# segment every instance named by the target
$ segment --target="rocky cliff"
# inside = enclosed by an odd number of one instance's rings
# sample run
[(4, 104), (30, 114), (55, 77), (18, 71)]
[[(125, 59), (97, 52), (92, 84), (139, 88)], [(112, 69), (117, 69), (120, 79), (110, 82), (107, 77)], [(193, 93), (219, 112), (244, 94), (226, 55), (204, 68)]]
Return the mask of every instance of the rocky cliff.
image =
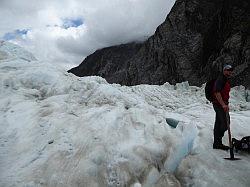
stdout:
[(126, 85), (147, 84), (161, 84), (168, 82), (173, 84), (177, 82), (188, 81), (192, 85), (200, 85), (210, 78), (215, 76), (225, 63), (231, 63), (235, 68), (235, 75), (232, 81), (234, 85), (241, 84), (250, 87), (250, 21), (250, 4), (249, 0), (177, 0), (175, 4), (164, 22), (157, 28), (155, 34), (146, 41), (139, 44), (134, 43), (115, 46), (99, 50), (86, 58), (79, 66), (68, 71), (78, 76), (98, 75), (106, 78), (109, 83), (118, 83)]

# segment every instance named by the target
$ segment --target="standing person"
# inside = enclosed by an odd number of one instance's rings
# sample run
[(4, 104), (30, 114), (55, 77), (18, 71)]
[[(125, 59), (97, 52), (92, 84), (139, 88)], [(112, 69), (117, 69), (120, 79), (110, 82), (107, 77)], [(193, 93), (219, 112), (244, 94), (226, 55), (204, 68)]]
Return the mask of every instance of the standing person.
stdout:
[(222, 144), (222, 139), (226, 130), (228, 129), (227, 124), (227, 114), (229, 119), (230, 118), (229, 113), (229, 94), (231, 87), (229, 82), (229, 78), (232, 76), (233, 68), (231, 65), (226, 64), (223, 68), (223, 72), (219, 75), (215, 82), (213, 91), (214, 91), (213, 109), (215, 110), (216, 116), (214, 127), (214, 138), (213, 149), (218, 149), (227, 150), (230, 148), (229, 147)]

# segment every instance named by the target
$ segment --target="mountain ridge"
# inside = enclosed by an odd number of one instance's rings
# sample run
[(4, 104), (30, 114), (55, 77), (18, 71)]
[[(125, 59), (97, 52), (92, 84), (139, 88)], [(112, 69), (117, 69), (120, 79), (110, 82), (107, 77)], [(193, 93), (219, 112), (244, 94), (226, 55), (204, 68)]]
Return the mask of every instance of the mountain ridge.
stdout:
[[(250, 3), (245, 0), (241, 1), (237, 0), (223, 0), (215, 1), (201, 0), (203, 1), (193, 0), (189, 1), (183, 0), (177, 0), (166, 19), (156, 30), (154, 35), (144, 42), (135, 47), (134, 43), (130, 44), (124, 44), (119, 46), (112, 46), (110, 51), (106, 54), (107, 48), (102, 49), (103, 54), (101, 56), (99, 50), (88, 56), (79, 66), (67, 71), (79, 76), (95, 75), (101, 76), (111, 83), (118, 83), (124, 85), (151, 84), (163, 84), (167, 82), (174, 84), (178, 82), (188, 81), (191, 85), (195, 85), (199, 86), (210, 78), (214, 78), (226, 63), (232, 64), (235, 68), (235, 76), (232, 80), (233, 85), (241, 84), (250, 89), (250, 78), (249, 74), (250, 54)], [(122, 58), (121, 53), (128, 54), (126, 58)], [(108, 59), (102, 57), (109, 55)], [(121, 47), (125, 45), (126, 49)], [(99, 59), (94, 61), (90, 59)]]

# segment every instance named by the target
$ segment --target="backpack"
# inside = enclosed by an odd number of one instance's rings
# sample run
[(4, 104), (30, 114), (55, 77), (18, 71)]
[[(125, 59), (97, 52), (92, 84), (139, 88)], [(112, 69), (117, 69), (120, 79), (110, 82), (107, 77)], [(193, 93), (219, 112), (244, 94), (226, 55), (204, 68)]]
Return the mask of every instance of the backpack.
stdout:
[(211, 79), (213, 80), (208, 81), (205, 86), (205, 96), (208, 101), (212, 102), (213, 100), (213, 90), (216, 79)]
[(236, 138), (232, 138), (232, 140), (233, 148), (237, 151), (235, 152), (239, 151), (237, 150), (246, 151), (250, 153), (250, 136), (245, 136), (247, 137), (244, 137), (240, 140), (234, 139)]

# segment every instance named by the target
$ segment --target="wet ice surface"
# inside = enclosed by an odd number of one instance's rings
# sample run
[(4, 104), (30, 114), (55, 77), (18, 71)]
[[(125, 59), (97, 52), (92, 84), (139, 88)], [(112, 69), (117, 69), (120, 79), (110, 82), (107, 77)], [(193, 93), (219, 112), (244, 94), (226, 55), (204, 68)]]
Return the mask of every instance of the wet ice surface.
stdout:
[[(250, 182), (250, 155), (240, 152), (235, 155), (243, 160), (232, 162), (222, 159), (229, 156), (229, 152), (212, 149), (214, 114), (211, 104), (207, 103), (204, 94), (204, 88), (192, 87), (186, 82), (174, 86), (167, 83), (161, 86), (153, 85), (143, 85), (128, 87), (115, 84), (109, 84), (103, 79), (99, 77), (89, 77), (79, 78), (47, 63), (38, 61), (29, 53), (18, 47), (5, 42), (1, 42), (0, 49), (0, 78), (1, 82), (0, 97), (0, 186), (181, 186), (248, 186)], [(244, 136), (250, 136), (250, 103), (246, 102), (247, 92), (243, 87), (235, 87), (231, 93), (231, 122), (233, 137), (240, 139)], [(167, 122), (167, 117), (179, 122), (176, 128), (171, 127)], [(222, 141), (227, 144), (227, 134)]]

